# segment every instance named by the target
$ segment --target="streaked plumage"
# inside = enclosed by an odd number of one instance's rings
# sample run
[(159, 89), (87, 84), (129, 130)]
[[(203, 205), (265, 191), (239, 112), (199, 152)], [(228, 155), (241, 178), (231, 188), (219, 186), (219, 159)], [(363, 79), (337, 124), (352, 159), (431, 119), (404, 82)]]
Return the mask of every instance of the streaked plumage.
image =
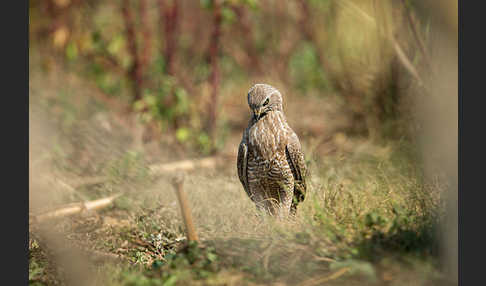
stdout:
[(278, 90), (268, 84), (256, 84), (248, 91), (248, 103), (252, 113), (248, 126), (244, 132), (238, 151), (237, 166), (239, 178), (246, 192), (259, 209), (264, 209), (271, 213), (286, 216), (291, 212), (295, 212), (298, 203), (304, 200), (306, 189), (306, 167), (300, 143), (297, 136), (287, 123), (282, 107), (282, 96)]

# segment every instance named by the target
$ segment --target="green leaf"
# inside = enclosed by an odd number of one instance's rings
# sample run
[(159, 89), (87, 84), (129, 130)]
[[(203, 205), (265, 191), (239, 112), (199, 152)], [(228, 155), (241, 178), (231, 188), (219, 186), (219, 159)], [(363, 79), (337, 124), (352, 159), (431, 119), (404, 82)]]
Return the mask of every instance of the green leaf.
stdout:
[(250, 8), (254, 10), (258, 8), (258, 0), (246, 0), (245, 2)]
[(203, 132), (199, 135), (198, 140), (198, 142), (202, 150), (201, 151), (206, 154), (209, 153), (209, 152), (211, 148), (211, 141), (209, 135)]
[(200, 0), (200, 5), (205, 9), (211, 9), (212, 7), (212, 1), (210, 0)]
[(232, 23), (235, 21), (236, 17), (236, 16), (233, 10), (227, 7), (223, 7), (221, 11), (222, 13), (222, 17), (224, 22), (228, 23)]
[(149, 106), (155, 106), (157, 103), (157, 98), (155, 96), (151, 95), (146, 95), (144, 98), (145, 103)]
[(213, 262), (217, 260), (217, 255), (213, 253), (209, 253), (208, 252), (207, 257), (210, 262)]
[(176, 139), (180, 142), (185, 142), (189, 139), (190, 135), (190, 130), (187, 128), (178, 128), (176, 132)]
[(71, 42), (67, 45), (66, 50), (66, 56), (68, 60), (75, 60), (77, 58), (78, 54), (78, 50), (76, 44), (73, 42)]
[(145, 102), (143, 100), (139, 100), (134, 103), (134, 107), (135, 111), (142, 111), (145, 107)]
[(113, 40), (111, 41), (110, 42), (107, 48), (108, 52), (113, 55), (117, 55), (119, 51), (123, 48), (124, 44), (124, 37), (120, 34), (116, 36), (115, 36)]

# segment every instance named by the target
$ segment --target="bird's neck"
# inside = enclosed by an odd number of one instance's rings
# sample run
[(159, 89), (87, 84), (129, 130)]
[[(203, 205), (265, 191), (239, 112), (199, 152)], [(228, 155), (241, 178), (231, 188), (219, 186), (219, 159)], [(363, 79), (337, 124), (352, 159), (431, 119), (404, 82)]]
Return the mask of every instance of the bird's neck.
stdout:
[(269, 111), (265, 116), (258, 119), (256, 119), (252, 117), (251, 121), (250, 126), (251, 127), (255, 125), (260, 125), (277, 124), (281, 126), (277, 126), (283, 128), (287, 127), (287, 122), (285, 116), (282, 111), (278, 110), (272, 110), (274, 111)]

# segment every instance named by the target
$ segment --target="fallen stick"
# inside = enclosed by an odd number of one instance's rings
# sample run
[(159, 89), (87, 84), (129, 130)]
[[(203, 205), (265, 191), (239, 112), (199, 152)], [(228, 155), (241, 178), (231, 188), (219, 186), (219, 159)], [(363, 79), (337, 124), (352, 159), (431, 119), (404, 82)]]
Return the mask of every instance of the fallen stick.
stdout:
[(219, 161), (219, 157), (208, 157), (203, 159), (193, 160), (184, 160), (176, 162), (163, 164), (154, 164), (149, 166), (149, 169), (152, 174), (162, 174), (168, 172), (184, 171), (188, 171), (193, 170), (197, 168), (214, 168), (218, 165)]
[(41, 222), (50, 219), (54, 218), (67, 216), (83, 212), (83, 211), (98, 210), (103, 208), (109, 205), (117, 198), (122, 194), (117, 194), (112, 196), (92, 201), (70, 204), (58, 209), (41, 214), (34, 216), (33, 219), (36, 222)]
[(173, 186), (174, 186), (179, 203), (184, 223), (186, 228), (187, 236), (189, 241), (199, 241), (198, 237), (193, 224), (191, 211), (187, 197), (183, 189), (183, 176), (179, 175), (174, 177), (172, 181)]
[[(153, 164), (148, 166), (151, 175), (161, 175), (165, 173), (171, 173), (179, 171), (189, 171), (193, 170), (197, 168), (215, 168), (223, 159), (219, 157), (208, 157), (203, 159), (191, 160), (184, 160), (170, 163), (160, 164)], [(61, 186), (70, 191), (74, 192), (74, 190), (84, 186), (90, 185), (101, 184), (109, 181), (109, 178), (105, 176), (95, 176), (97, 177), (92, 177), (75, 179), (70, 185), (58, 179), (54, 180)]]

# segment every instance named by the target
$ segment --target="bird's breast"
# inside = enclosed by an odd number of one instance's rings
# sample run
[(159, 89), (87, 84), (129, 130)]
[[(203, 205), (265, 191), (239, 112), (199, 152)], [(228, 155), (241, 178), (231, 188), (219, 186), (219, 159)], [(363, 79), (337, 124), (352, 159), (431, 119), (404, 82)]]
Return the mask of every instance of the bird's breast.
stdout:
[(254, 152), (254, 156), (259, 157), (267, 161), (272, 161), (278, 154), (283, 152), (286, 144), (287, 136), (287, 123), (281, 112), (269, 112), (266, 116), (257, 121), (249, 130), (248, 136), (250, 148), (248, 148)]

